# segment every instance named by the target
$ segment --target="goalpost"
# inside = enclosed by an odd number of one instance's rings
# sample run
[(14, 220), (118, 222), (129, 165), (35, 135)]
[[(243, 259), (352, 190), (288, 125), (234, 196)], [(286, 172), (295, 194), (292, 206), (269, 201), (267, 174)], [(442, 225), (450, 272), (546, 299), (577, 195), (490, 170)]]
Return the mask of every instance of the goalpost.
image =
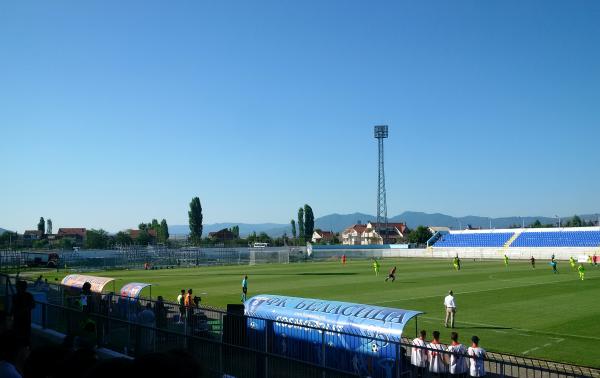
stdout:
[(289, 264), (290, 260), (290, 256), (288, 248), (272, 250), (268, 250), (264, 248), (249, 248), (249, 265), (272, 263)]

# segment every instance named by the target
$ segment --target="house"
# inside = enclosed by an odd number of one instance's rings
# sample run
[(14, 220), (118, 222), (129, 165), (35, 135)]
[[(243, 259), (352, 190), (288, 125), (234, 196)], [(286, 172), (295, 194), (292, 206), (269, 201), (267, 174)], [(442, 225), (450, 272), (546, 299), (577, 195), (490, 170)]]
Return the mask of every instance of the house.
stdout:
[(362, 245), (362, 233), (366, 230), (366, 225), (360, 224), (355, 224), (342, 231), (342, 244), (347, 245)]
[(368, 222), (362, 236), (362, 244), (397, 244), (402, 242), (407, 233), (408, 229), (405, 223), (388, 222), (386, 230), (386, 224), (373, 222)]
[(86, 228), (59, 228), (57, 235), (57, 239), (69, 238), (73, 240), (76, 244), (81, 244), (85, 240), (86, 234)]
[(330, 242), (334, 240), (335, 236), (335, 234), (331, 231), (323, 231), (319, 229), (315, 230), (314, 230), (313, 234), (311, 239), (312, 243), (326, 242)]
[[(140, 234), (140, 230), (138, 229), (130, 229), (129, 232), (130, 237), (134, 240), (138, 238)], [(147, 229), (149, 230), (146, 230), (148, 234), (151, 238), (156, 238), (157, 235), (156, 230), (152, 229)]]
[(42, 231), (38, 230), (26, 230), (23, 235), (23, 240), (26, 241), (31, 241), (38, 240), (42, 239), (43, 235)]
[(209, 233), (209, 238), (215, 241), (221, 242), (230, 241), (236, 239), (236, 234), (234, 233), (230, 230), (226, 228), (225, 228), (218, 231)]

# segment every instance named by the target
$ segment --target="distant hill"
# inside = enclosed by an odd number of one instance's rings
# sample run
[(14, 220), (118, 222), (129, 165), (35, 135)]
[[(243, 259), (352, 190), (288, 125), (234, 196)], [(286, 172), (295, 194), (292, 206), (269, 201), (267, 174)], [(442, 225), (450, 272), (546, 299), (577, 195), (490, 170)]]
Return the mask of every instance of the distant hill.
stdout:
[[(414, 228), (420, 225), (431, 226), (445, 226), (454, 229), (465, 228), (469, 226), (480, 228), (490, 228), (490, 217), (474, 216), (454, 217), (449, 215), (437, 213), (430, 214), (422, 212), (406, 211), (400, 214), (389, 218), (389, 222), (406, 222), (409, 228)], [(238, 225), (240, 229), (240, 235), (244, 237), (253, 232), (265, 232), (274, 238), (284, 234), (291, 235), (291, 226), (287, 224), (267, 223), (253, 224), (229, 222), (204, 225), (203, 235), (225, 228), (229, 228)], [(315, 229), (330, 230), (338, 233), (350, 226), (359, 222), (365, 223), (375, 220), (375, 216), (362, 213), (354, 213), (350, 214), (330, 214), (315, 219)], [(557, 224), (557, 218), (538, 216), (529, 216), (525, 217), (513, 217), (491, 218), (492, 228), (507, 228), (515, 225), (519, 226), (524, 222), (526, 226), (538, 220), (543, 224)], [(186, 235), (190, 232), (188, 225), (173, 225), (168, 227), (171, 235)], [(597, 220), (597, 216), (592, 214), (579, 215), (584, 221)], [(566, 222), (569, 218), (562, 218), (562, 222)]]
[[(282, 224), (272, 223), (251, 224), (228, 222), (226, 223), (205, 224), (203, 227), (203, 236), (207, 236), (209, 232), (215, 232), (225, 228), (230, 228), (237, 225), (240, 229), (240, 235), (245, 236), (254, 232), (260, 233), (261, 232), (266, 232), (272, 236), (277, 236), (277, 234), (272, 234), (273, 231), (282, 229), (286, 226)], [(171, 225), (168, 232), (172, 235), (189, 235), (189, 225)]]

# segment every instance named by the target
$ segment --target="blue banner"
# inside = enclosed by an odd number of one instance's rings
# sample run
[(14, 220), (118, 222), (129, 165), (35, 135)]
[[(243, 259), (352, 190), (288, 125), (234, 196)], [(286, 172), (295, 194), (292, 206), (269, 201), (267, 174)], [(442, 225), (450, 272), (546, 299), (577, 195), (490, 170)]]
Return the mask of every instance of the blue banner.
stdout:
[(257, 295), (245, 301), (245, 312), (248, 318), (250, 341), (257, 348), (268, 347), (255, 344), (266, 341), (272, 352), (358, 374), (376, 377), (392, 377), (395, 370), (401, 368), (396, 342), (400, 342), (403, 330), (408, 321), (423, 312), (352, 303), (273, 295)]

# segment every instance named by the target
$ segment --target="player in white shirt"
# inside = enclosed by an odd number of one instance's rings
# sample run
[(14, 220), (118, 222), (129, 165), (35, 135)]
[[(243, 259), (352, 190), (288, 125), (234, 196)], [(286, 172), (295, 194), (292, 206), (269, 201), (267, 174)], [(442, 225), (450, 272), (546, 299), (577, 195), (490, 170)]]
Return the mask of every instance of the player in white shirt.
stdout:
[(448, 294), (445, 298), (444, 300), (444, 304), (446, 312), (445, 321), (445, 326), (447, 329), (449, 320), (450, 320), (451, 327), (454, 328), (455, 322), (455, 318), (456, 306), (452, 290), (450, 290)]
[(439, 331), (433, 331), (433, 340), (426, 346), (429, 348), (428, 353), (429, 372), (437, 374), (443, 374), (447, 373), (447, 366), (445, 360), (447, 356), (444, 346), (439, 342), (439, 338), (440, 334)]
[(453, 376), (460, 377), (466, 377), (467, 372), (468, 370), (467, 359), (465, 356), (467, 353), (467, 348), (463, 345), (458, 342), (458, 334), (452, 331), (451, 336), (452, 343), (447, 348), (448, 352), (451, 352), (449, 360), (449, 371)]
[(413, 347), (411, 349), (411, 363), (415, 369), (415, 376), (425, 376), (425, 368), (428, 366), (427, 361), (428, 352), (426, 348), (427, 348), (427, 343), (425, 340), (426, 334), (426, 330), (420, 330), (420, 337), (414, 339), (412, 342)]
[(468, 348), (467, 353), (470, 357), (470, 377), (481, 377), (486, 375), (484, 366), (485, 350), (479, 346), (479, 338), (476, 336), (472, 336), (472, 346)]

